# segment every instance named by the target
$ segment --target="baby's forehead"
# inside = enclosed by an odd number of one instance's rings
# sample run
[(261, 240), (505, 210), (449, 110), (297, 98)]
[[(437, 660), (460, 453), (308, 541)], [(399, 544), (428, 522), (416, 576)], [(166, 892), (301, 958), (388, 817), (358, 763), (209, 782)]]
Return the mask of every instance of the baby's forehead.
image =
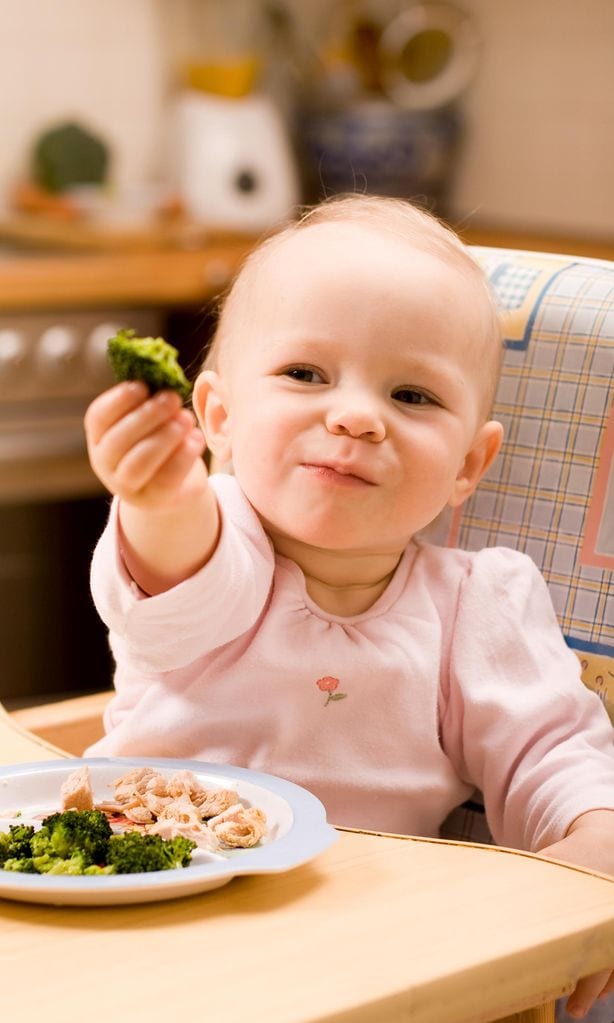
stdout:
[[(233, 348), (232, 338), (241, 335), (243, 348), (261, 314), (274, 314), (289, 303), (295, 311), (308, 307), (311, 300), (323, 305), (358, 278), (365, 292), (371, 293), (371, 275), (378, 280), (380, 298), (385, 281), (386, 301), (394, 305), (403, 304), (411, 292), (423, 294), (425, 307), (430, 300), (441, 314), (459, 319), (459, 327), (464, 323), (473, 340), (492, 341), (493, 307), (482, 271), (459, 243), (447, 242), (440, 244), (426, 232), (412, 234), (377, 224), (346, 220), (291, 228), (274, 237), (252, 253), (237, 280), (224, 310), (220, 342)], [(304, 302), (295, 302), (297, 293), (305, 298)]]
[(293, 229), (271, 239), (251, 256), (239, 277), (235, 290), (237, 299), (246, 296), (252, 304), (259, 295), (270, 296), (278, 284), (288, 289), (302, 290), (312, 284), (323, 287), (322, 298), (355, 279), (363, 279), (365, 288), (385, 275), (390, 283), (390, 299), (394, 298), (394, 284), (398, 284), (400, 298), (404, 288), (411, 288), (413, 280), (426, 276), (460, 284), (464, 290), (471, 285), (470, 274), (466, 275), (468, 258), (455, 253), (448, 253), (430, 244), (427, 236), (413, 236), (359, 220), (321, 223)]
[(309, 224), (283, 232), (268, 241), (255, 256), (254, 265), (264, 268), (268, 265), (272, 269), (284, 265), (290, 260), (299, 260), (310, 257), (315, 251), (321, 255), (332, 249), (345, 252), (349, 255), (359, 255), (364, 262), (380, 257), (385, 252), (408, 250), (429, 252), (425, 238), (419, 235), (411, 236), (371, 222), (359, 220), (343, 220)]

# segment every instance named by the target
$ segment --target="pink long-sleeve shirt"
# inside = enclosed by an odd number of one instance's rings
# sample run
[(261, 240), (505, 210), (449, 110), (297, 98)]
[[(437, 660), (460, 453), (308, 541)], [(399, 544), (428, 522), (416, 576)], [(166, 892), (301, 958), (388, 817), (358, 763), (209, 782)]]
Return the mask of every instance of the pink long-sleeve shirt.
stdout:
[(332, 824), (435, 837), (446, 815), (477, 789), (482, 791), (491, 832), (499, 844), (533, 850), (562, 838), (573, 819), (590, 809), (614, 808), (614, 733), (601, 701), (581, 684), (578, 661), (561, 636), (545, 582), (528, 556), (500, 547), (475, 553), (410, 543), (386, 591), (369, 610), (349, 618), (322, 611), (308, 596), (302, 571), (292, 561), (276, 555), (257, 517), (233, 477), (217, 474), (210, 478), (222, 512), (221, 540), (209, 563), (191, 578), (163, 594), (145, 598), (128, 576), (119, 551), (116, 504), (92, 560), (92, 591), (99, 613), (107, 625), (116, 662), (115, 693), (104, 719), (107, 735), (88, 750), (88, 755), (177, 757), (240, 765), (282, 776), (310, 789), (323, 801)]

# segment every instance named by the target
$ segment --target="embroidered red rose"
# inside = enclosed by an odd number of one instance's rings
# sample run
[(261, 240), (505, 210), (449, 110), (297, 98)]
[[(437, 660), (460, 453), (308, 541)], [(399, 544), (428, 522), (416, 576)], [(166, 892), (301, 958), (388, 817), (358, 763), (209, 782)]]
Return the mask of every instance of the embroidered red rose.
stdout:
[(322, 692), (327, 693), (327, 699), (324, 705), (326, 707), (331, 700), (338, 700), (346, 698), (347, 694), (335, 692), (339, 685), (339, 679), (331, 676), (325, 676), (315, 681), (317, 686)]
[(317, 680), (316, 684), (322, 692), (331, 693), (335, 691), (339, 684), (339, 679), (330, 676), (326, 676)]

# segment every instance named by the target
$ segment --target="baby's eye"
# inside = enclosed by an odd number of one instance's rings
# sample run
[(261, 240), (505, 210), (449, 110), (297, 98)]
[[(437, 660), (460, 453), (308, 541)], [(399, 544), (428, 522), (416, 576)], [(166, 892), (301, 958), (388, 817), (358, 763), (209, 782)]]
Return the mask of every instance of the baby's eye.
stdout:
[(427, 395), (420, 391), (409, 388), (400, 388), (393, 392), (392, 395), (393, 399), (404, 404), (417, 405), (432, 404), (432, 399)]
[(295, 366), (285, 369), (283, 375), (287, 376), (296, 381), (308, 383), (319, 383), (323, 382), (323, 378), (319, 371), (309, 366)]

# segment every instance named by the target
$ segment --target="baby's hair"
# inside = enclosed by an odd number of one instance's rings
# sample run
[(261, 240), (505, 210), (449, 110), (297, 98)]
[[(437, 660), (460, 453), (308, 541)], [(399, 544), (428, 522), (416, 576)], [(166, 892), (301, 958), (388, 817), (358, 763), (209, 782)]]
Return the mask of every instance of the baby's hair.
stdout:
[(217, 327), (206, 355), (203, 368), (216, 369), (228, 322), (241, 304), (248, 286), (270, 252), (296, 233), (311, 227), (331, 223), (361, 224), (396, 236), (453, 266), (469, 278), (483, 298), (486, 320), (484, 338), (489, 350), (485, 361), (490, 368), (487, 384), (488, 412), (492, 402), (499, 376), (502, 352), (501, 328), (495, 300), (483, 270), (454, 231), (434, 214), (405, 200), (395, 198), (357, 194), (349, 194), (330, 198), (310, 208), (305, 209), (297, 219), (280, 224), (255, 247), (243, 262), (226, 293), (219, 302)]

